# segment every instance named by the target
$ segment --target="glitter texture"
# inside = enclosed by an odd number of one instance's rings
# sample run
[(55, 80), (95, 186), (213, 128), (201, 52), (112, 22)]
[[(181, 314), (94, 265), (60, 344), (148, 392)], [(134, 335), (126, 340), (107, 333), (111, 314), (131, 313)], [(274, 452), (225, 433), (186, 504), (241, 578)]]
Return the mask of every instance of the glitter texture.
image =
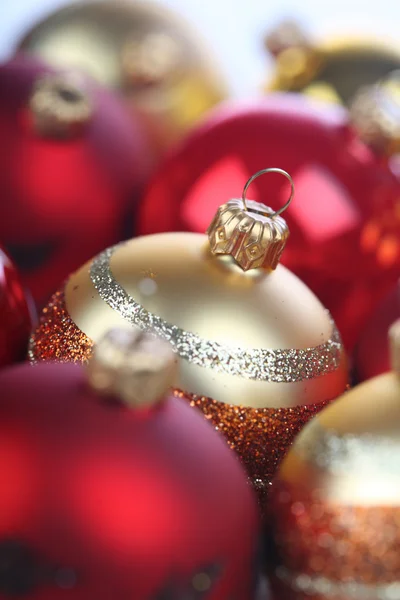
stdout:
[(342, 345), (338, 332), (332, 320), (332, 338), (325, 343), (312, 348), (298, 349), (257, 349), (245, 350), (223, 345), (214, 341), (204, 340), (194, 333), (185, 331), (149, 312), (132, 298), (119, 284), (114, 278), (110, 268), (110, 259), (120, 244), (104, 251), (93, 260), (90, 271), (91, 280), (99, 295), (110, 307), (131, 324), (145, 331), (151, 331), (171, 343), (174, 350), (180, 357), (198, 366), (214, 369), (218, 372), (254, 380), (273, 382), (296, 382), (315, 378), (334, 371), (340, 366)]
[[(268, 492), (271, 480), (281, 460), (291, 444), (295, 436), (306, 423), (311, 418), (327, 404), (329, 400), (312, 405), (303, 405), (287, 408), (255, 408), (225, 404), (212, 399), (176, 390), (175, 394), (186, 399), (194, 407), (202, 411), (207, 420), (212, 422), (216, 430), (221, 432), (226, 438), (230, 447), (238, 453), (248, 473), (250, 479), (262, 502)], [(92, 353), (93, 343), (75, 324), (68, 314), (65, 304), (64, 294), (61, 290), (55, 294), (41, 316), (39, 327), (31, 337), (29, 355), (30, 361), (55, 360), (61, 362), (87, 362)]]
[(90, 357), (92, 353), (93, 343), (76, 325), (69, 315), (66, 308), (65, 303), (64, 290), (56, 292), (49, 301), (48, 305), (44, 308), (37, 328), (31, 337), (30, 341), (28, 354), (29, 360), (33, 363), (45, 360), (61, 362), (76, 362), (85, 363)]
[[(274, 514), (274, 538), (282, 565), (276, 569), (276, 577), (297, 592), (294, 598), (313, 597), (367, 598), (395, 600), (399, 598), (400, 548), (400, 509), (395, 506), (354, 506), (324, 501), (322, 492), (316, 489), (312, 492), (292, 486), (278, 479), (274, 484), (270, 498)], [(395, 591), (397, 595), (390, 595)]]
[(214, 425), (215, 429), (223, 434), (231, 448), (237, 451), (262, 504), (268, 494), (271, 481), (281, 460), (284, 456), (296, 435), (311, 418), (328, 404), (329, 400), (312, 405), (303, 405), (287, 408), (255, 408), (225, 404), (212, 399), (176, 390), (175, 395), (186, 399), (192, 406), (201, 410), (205, 417)]

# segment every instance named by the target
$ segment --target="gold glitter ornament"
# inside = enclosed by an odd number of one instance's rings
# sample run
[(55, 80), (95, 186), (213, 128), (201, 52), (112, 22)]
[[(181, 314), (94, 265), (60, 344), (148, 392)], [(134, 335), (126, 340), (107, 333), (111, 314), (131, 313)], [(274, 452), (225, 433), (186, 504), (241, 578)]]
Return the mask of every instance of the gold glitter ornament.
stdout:
[(128, 103), (141, 115), (156, 152), (162, 152), (179, 138), (207, 111), (227, 96), (227, 88), (213, 58), (209, 53), (206, 46), (188, 24), (172, 11), (161, 5), (133, 0), (96, 0), (89, 2), (73, 3), (54, 12), (33, 27), (20, 42), (18, 49), (39, 56), (54, 67), (79, 69), (91, 75), (102, 84), (120, 92)]
[(274, 537), (278, 556), (274, 577), (277, 596), (294, 600), (330, 598), (352, 600), (393, 600), (400, 597), (400, 319), (390, 330), (393, 371), (374, 378), (356, 387), (316, 416), (302, 431), (280, 467), (270, 496)]
[(283, 21), (265, 36), (265, 46), (275, 60), (275, 70), (270, 81), (266, 84), (266, 91), (275, 90), (301, 92), (313, 98), (333, 103), (343, 104), (348, 107), (359, 89), (374, 84), (383, 79), (391, 72), (400, 68), (400, 48), (383, 40), (353, 36), (332, 38), (319, 42), (312, 39), (296, 21)]
[[(236, 449), (261, 497), (266, 492), (276, 467), (296, 434), (309, 418), (343, 391), (347, 384), (346, 362), (339, 334), (330, 316), (310, 290), (291, 272), (277, 262), (289, 235), (286, 223), (280, 214), (293, 197), (293, 184), (289, 175), (280, 169), (267, 169), (254, 175), (245, 187), (241, 200), (232, 200), (220, 207), (206, 235), (189, 233), (168, 233), (140, 237), (106, 250), (70, 277), (63, 290), (56, 293), (43, 313), (39, 326), (31, 338), (30, 360), (87, 361), (94, 345), (110, 327), (136, 327), (153, 332), (170, 343), (182, 360), (175, 391), (204, 413), (225, 436), (232, 448)], [(260, 174), (274, 171), (289, 178), (292, 186), (292, 193), (285, 207), (275, 212), (269, 207), (246, 199), (247, 186)]]

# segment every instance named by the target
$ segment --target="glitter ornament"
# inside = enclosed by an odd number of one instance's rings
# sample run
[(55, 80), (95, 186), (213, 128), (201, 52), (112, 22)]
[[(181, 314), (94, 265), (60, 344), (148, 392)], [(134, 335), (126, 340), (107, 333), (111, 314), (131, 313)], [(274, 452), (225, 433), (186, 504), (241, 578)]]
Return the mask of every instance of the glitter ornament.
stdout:
[(130, 598), (137, 600), (232, 600), (251, 600), (255, 597), (258, 524), (257, 504), (239, 463), (223, 441), (204, 420), (183, 401), (166, 394), (177, 373), (177, 359), (168, 344), (140, 331), (111, 330), (100, 340), (86, 373), (79, 365), (42, 364), (34, 368), (24, 365), (0, 372), (0, 479), (2, 491), (0, 503), (0, 597), (30, 597), (36, 600), (104, 600)]
[(391, 292), (378, 307), (373, 316), (369, 319), (365, 328), (357, 344), (353, 358), (353, 363), (355, 377), (357, 381), (363, 381), (381, 374), (390, 370), (390, 365), (389, 348), (387, 336), (387, 332), (390, 325), (396, 320), (400, 318), (400, 280)]
[(176, 233), (143, 236), (105, 251), (84, 266), (68, 280), (64, 288), (55, 294), (43, 313), (40, 324), (31, 339), (30, 360), (86, 361), (90, 356), (94, 345), (107, 328), (115, 325), (152, 331), (170, 343), (183, 362), (175, 393), (202, 411), (239, 454), (256, 489), (263, 495), (279, 461), (301, 426), (321, 408), (345, 389), (347, 377), (345, 361), (339, 335), (332, 319), (309, 289), (292, 273), (280, 265), (273, 269), (287, 239), (288, 231), (284, 219), (265, 206), (251, 201), (232, 200), (219, 208), (206, 236), (202, 234)]
[(293, 600), (330, 598), (350, 600), (387, 600), (399, 597), (400, 581), (400, 507), (399, 500), (400, 478), (399, 454), (400, 392), (400, 320), (391, 328), (392, 362), (394, 371), (374, 378), (356, 387), (319, 414), (299, 435), (279, 470), (270, 495), (273, 533), (277, 550), (273, 581), (277, 597)]
[(265, 45), (275, 62), (275, 72), (265, 88), (268, 92), (277, 90), (301, 92), (308, 97), (331, 103), (350, 105), (354, 97), (362, 87), (375, 84), (391, 72), (400, 68), (400, 48), (383, 40), (371, 39), (354, 36), (340, 37), (318, 42), (312, 39), (299, 23), (290, 20), (282, 22), (265, 36)]
[(120, 92), (134, 112), (139, 112), (151, 139), (156, 153), (163, 152), (180, 137), (207, 111), (227, 95), (227, 89), (213, 57), (204, 43), (185, 21), (172, 11), (161, 5), (138, 1), (95, 0), (91, 2), (81, 2), (60, 9), (51, 14), (26, 34), (19, 46), (23, 51), (35, 54), (57, 67), (75, 67), (89, 73), (102, 84)]
[[(296, 187), (296, 201), (287, 218), (292, 240), (282, 258), (282, 262), (304, 281), (331, 312), (342, 334), (345, 345), (351, 348), (357, 340), (367, 318), (400, 276), (400, 182), (388, 166), (387, 155), (399, 148), (400, 132), (394, 83), (364, 91), (354, 101), (351, 119), (356, 122), (358, 135), (353, 128), (347, 113), (340, 107), (323, 108), (305, 101), (301, 96), (276, 94), (250, 105), (230, 104), (218, 110), (186, 139), (164, 162), (152, 179), (139, 210), (137, 233), (146, 234), (167, 231), (204, 231), (218, 205), (219, 197), (229, 197), (243, 180), (267, 163), (279, 164), (292, 174)], [(277, 178), (269, 182), (261, 177), (254, 183), (254, 196), (257, 201), (272, 193), (277, 197), (285, 195), (284, 180)]]
[(128, 220), (131, 229), (133, 207), (147, 171), (148, 154), (139, 123), (135, 124), (117, 98), (92, 82), (75, 74), (55, 71), (30, 58), (19, 57), (0, 67), (0, 131), (2, 142), (0, 150), (0, 238), (19, 268), (24, 282), (38, 303), (45, 301), (66, 276), (96, 252), (121, 239)]
[(25, 359), (27, 351), (29, 337), (32, 327), (32, 321), (34, 317), (34, 309), (30, 300), (27, 296), (21, 282), (20, 277), (14, 265), (10, 259), (0, 246), (0, 367)]

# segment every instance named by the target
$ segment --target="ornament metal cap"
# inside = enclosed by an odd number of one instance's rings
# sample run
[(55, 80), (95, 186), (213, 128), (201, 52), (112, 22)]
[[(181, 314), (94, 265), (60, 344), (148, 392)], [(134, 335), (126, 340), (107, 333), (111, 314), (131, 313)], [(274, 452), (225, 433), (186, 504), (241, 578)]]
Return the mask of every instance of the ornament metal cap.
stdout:
[(351, 121), (359, 136), (362, 140), (376, 151), (390, 156), (400, 151), (400, 71), (396, 71), (389, 74), (385, 79), (374, 85), (361, 88), (352, 101), (349, 111)]
[(92, 357), (87, 366), (87, 374), (90, 386), (101, 394), (117, 398), (127, 405), (134, 407), (148, 407), (159, 403), (163, 398), (168, 390), (175, 382), (177, 371), (177, 357), (169, 343), (137, 328), (123, 329), (111, 329), (95, 346)]
[(42, 137), (61, 138), (70, 138), (80, 133), (83, 127), (90, 119), (93, 113), (93, 108), (89, 95), (82, 85), (80, 77), (72, 73), (47, 75), (37, 80), (32, 92), (29, 102), (29, 106), (33, 119), (35, 129)]
[[(290, 204), (294, 195), (294, 184), (290, 175), (284, 170), (277, 168), (268, 168), (260, 171), (253, 175), (247, 182), (243, 190), (242, 199), (234, 199), (220, 206), (214, 218), (207, 231), (211, 249), (213, 255), (230, 255), (244, 271), (256, 268), (275, 269), (278, 264), (289, 235), (289, 231), (286, 221), (280, 215)], [(286, 177), (289, 181), (291, 186), (291, 193), (289, 199), (283, 207), (276, 211), (265, 205), (251, 200), (246, 200), (246, 195), (248, 188), (255, 179), (261, 175), (272, 172), (279, 173)]]
[(284, 82), (284, 85), (294, 89), (300, 88), (310, 83), (320, 69), (323, 59), (321, 53), (310, 40), (307, 34), (296, 21), (286, 20), (280, 23), (265, 36), (264, 40), (264, 44), (267, 49), (276, 59), (277, 73), (277, 86), (279, 89), (279, 82)]
[(392, 370), (396, 372), (400, 377), (400, 319), (399, 319), (393, 323), (389, 330), (390, 349)]

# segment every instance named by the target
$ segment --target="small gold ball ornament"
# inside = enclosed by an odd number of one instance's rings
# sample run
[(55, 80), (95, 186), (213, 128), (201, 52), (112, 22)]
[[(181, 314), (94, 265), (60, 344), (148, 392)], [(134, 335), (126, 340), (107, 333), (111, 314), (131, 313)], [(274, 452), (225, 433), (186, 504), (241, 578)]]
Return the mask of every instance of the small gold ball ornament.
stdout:
[(33, 27), (19, 43), (18, 49), (38, 56), (57, 68), (69, 68), (78, 69), (92, 76), (100, 83), (121, 93), (129, 106), (141, 115), (156, 152), (162, 152), (179, 138), (207, 111), (227, 96), (227, 88), (213, 58), (196, 32), (182, 19), (172, 11), (160, 5), (138, 0), (95, 0), (90, 2), (73, 3), (54, 12)]
[(308, 33), (295, 21), (282, 21), (265, 36), (265, 47), (273, 57), (275, 62), (275, 72), (266, 86), (267, 91), (275, 90), (300, 92), (318, 100), (349, 106), (353, 98), (361, 88), (377, 83), (391, 72), (400, 68), (400, 47), (381, 40), (376, 40), (363, 37), (338, 37), (319, 42), (314, 41)]
[(354, 388), (316, 416), (301, 432), (279, 469), (270, 498), (273, 516), (272, 523), (278, 558), (275, 567), (274, 580), (279, 597), (297, 600), (309, 598), (334, 598), (350, 600), (398, 598), (400, 586), (400, 354), (400, 319), (390, 329), (393, 371), (374, 378)]
[(261, 495), (265, 494), (277, 466), (299, 429), (328, 402), (343, 392), (347, 384), (346, 361), (339, 334), (330, 316), (310, 290), (294, 274), (277, 262), (290, 233), (280, 214), (285, 207), (277, 211), (246, 199), (247, 186), (260, 174), (277, 172), (289, 178), (292, 190), (287, 206), (293, 197), (293, 183), (289, 175), (279, 169), (266, 169), (253, 176), (245, 187), (241, 200), (232, 200), (219, 209), (206, 235), (189, 233), (169, 233), (139, 237), (104, 251), (70, 277), (63, 289), (57, 292), (44, 310), (39, 326), (31, 338), (30, 360), (87, 361), (100, 337), (111, 327), (137, 328), (154, 333), (169, 342), (182, 360), (175, 392), (203, 412), (239, 454), (254, 485)]

